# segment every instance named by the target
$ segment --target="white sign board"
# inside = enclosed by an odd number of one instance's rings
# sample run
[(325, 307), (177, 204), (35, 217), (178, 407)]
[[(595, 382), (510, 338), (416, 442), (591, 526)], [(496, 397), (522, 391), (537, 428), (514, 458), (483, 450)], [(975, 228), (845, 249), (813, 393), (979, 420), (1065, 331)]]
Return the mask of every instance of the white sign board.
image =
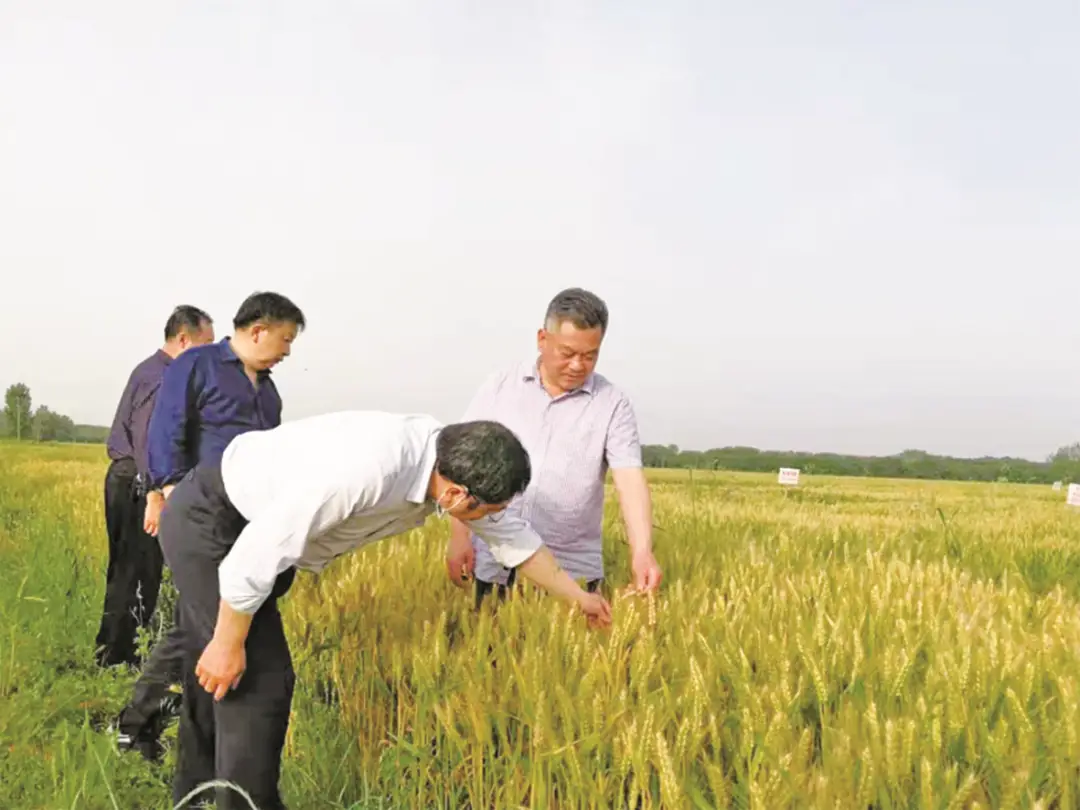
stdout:
[(1052, 487), (1053, 491), (1060, 491), (1063, 487), (1063, 483), (1060, 481), (1055, 481)]
[(1080, 484), (1074, 484), (1069, 485), (1067, 493), (1067, 498), (1066, 503), (1070, 506), (1080, 506)]
[(778, 483), (784, 485), (794, 486), (798, 485), (800, 472), (799, 469), (789, 468), (780, 468), (778, 479)]

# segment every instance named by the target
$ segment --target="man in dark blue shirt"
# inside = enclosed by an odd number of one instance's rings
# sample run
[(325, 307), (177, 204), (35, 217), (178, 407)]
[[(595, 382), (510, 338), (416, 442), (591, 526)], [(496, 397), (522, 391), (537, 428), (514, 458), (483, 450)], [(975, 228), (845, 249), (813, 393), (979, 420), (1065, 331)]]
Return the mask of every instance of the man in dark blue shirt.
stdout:
[(154, 403), (165, 369), (188, 349), (214, 341), (212, 319), (200, 309), (185, 305), (175, 308), (165, 324), (163, 346), (136, 366), (129, 377), (117, 407), (107, 442), (107, 453), (111, 461), (105, 478), (104, 501), (109, 553), (103, 613), (95, 644), (95, 656), (99, 666), (137, 665), (136, 639), (138, 627), (146, 627), (155, 610), (162, 575), (163, 559), (158, 542), (147, 533), (155, 533), (162, 500), (160, 494), (147, 493), (145, 483), (148, 479), (147, 432)]
[[(270, 370), (290, 354), (292, 342), (305, 326), (304, 314), (291, 300), (275, 292), (255, 293), (242, 303), (233, 321), (234, 335), (219, 342), (189, 350), (165, 370), (150, 420), (148, 438), (149, 487), (167, 499), (174, 486), (197, 464), (218, 461), (230, 440), (244, 432), (274, 428), (281, 423), (282, 404)], [(183, 640), (175, 620), (172, 630), (156, 644), (134, 688), (132, 702), (122, 711), (118, 723), (120, 748), (136, 747), (147, 759), (156, 759), (161, 752), (157, 739), (162, 730), (162, 714), (170, 685), (179, 681), (183, 655)]]
[(199, 461), (218, 459), (232, 438), (247, 431), (268, 429), (280, 425), (282, 403), (271, 376), (270, 368), (287, 356), (300, 325), (292, 321), (267, 325), (259, 323), (238, 327), (233, 337), (191, 353), (172, 365), (164, 377), (151, 422), (149, 438), (150, 486), (155, 489), (171, 488)]

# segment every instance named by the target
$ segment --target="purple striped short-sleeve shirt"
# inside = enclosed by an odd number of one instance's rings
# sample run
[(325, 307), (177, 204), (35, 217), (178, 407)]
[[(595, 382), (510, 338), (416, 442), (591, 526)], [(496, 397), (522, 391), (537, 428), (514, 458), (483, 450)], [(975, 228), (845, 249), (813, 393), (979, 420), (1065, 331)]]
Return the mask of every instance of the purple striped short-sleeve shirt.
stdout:
[[(483, 384), (468, 407), (464, 419), (493, 419), (513, 430), (529, 452), (532, 471), (531, 481), (526, 491), (509, 505), (507, 512), (527, 520), (571, 576), (590, 580), (604, 576), (601, 538), (606, 470), (643, 466), (635, 414), (627, 396), (598, 373), (590, 376), (581, 388), (554, 398), (541, 385), (535, 360), (493, 375)], [(495, 561), (483, 541), (473, 535), (473, 543), (476, 553), (476, 577), (482, 581), (505, 583), (509, 572)]]

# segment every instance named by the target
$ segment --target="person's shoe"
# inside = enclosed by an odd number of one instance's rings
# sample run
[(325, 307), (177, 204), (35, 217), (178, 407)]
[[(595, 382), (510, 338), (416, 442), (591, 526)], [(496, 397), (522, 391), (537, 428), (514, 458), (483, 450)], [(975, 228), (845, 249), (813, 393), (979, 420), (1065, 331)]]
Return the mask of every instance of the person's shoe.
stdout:
[(122, 754), (134, 751), (149, 762), (156, 764), (161, 761), (161, 757), (164, 751), (160, 742), (150, 731), (149, 727), (141, 729), (135, 734), (126, 733), (113, 727), (113, 731), (116, 732), (117, 750)]
[(153, 721), (134, 735), (117, 731), (116, 736), (116, 744), (119, 752), (124, 753), (134, 751), (140, 754), (144, 759), (153, 764), (160, 764), (164, 753), (164, 747), (159, 740), (159, 733), (155, 733), (159, 724)]
[(154, 764), (159, 764), (164, 754), (164, 746), (160, 743), (160, 738), (168, 722), (178, 711), (181, 696), (170, 693), (160, 702), (158, 711), (135, 731), (121, 731), (119, 719), (115, 727), (117, 748), (122, 753), (136, 751), (147, 761)]
[(114, 732), (116, 745), (119, 752), (124, 753), (133, 749), (134, 744), (134, 740), (131, 735), (121, 732), (116, 731), (114, 727), (110, 727), (110, 732)]

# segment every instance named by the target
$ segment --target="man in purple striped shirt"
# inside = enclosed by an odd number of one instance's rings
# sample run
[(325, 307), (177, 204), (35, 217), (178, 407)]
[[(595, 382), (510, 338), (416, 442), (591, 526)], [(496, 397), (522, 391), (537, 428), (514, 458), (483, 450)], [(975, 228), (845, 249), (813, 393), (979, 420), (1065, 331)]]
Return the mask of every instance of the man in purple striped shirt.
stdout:
[(104, 490), (105, 521), (108, 538), (108, 562), (103, 610), (95, 645), (95, 658), (102, 667), (137, 664), (137, 629), (148, 626), (156, 608), (163, 567), (162, 551), (153, 535), (163, 506), (161, 494), (148, 491), (147, 433), (151, 414), (165, 369), (187, 349), (214, 341), (213, 321), (207, 313), (193, 306), (183, 305), (174, 309), (164, 327), (165, 345), (136, 366), (130, 375), (117, 407), (106, 446), (110, 464), (106, 474)]
[[(651, 499), (643, 468), (635, 414), (627, 396), (595, 370), (602, 341), (609, 325), (606, 303), (589, 291), (573, 288), (562, 291), (551, 301), (538, 336), (539, 357), (493, 375), (484, 382), (467, 409), (464, 420), (493, 419), (514, 430), (529, 453), (533, 468), (532, 481), (522, 495), (508, 506), (505, 516), (530, 523), (566, 571), (595, 591), (603, 580), (602, 528), (605, 475), (611, 470), (631, 550), (631, 563), (634, 585), (640, 592), (657, 589), (662, 573), (653, 555)], [(477, 606), (492, 589), (503, 597), (514, 582), (514, 572), (499, 565), (483, 542), (462, 523), (453, 520), (447, 558), (449, 577), (461, 588), (475, 571)]]

